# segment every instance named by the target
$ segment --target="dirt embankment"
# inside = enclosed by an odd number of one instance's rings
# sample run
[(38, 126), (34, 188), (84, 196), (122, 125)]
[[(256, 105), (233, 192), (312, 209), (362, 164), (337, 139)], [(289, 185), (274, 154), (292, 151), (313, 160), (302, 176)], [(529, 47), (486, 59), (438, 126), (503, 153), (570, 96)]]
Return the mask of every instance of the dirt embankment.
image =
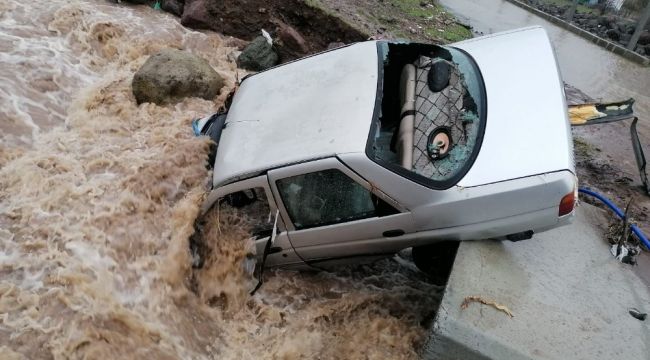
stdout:
[[(283, 62), (299, 57), (325, 50), (330, 43), (339, 42), (347, 43), (365, 40), (371, 35), (340, 17), (317, 1), (289, 0), (250, 0), (246, 1), (232, 0), (219, 1), (207, 0), (193, 0), (177, 1), (162, 1), (162, 9), (180, 16), (182, 25), (195, 29), (206, 29), (247, 41), (259, 36), (262, 29), (268, 31), (276, 41), (275, 45)], [(130, 1), (140, 3), (142, 1)]]
[[(400, 38), (424, 42), (445, 43), (463, 40), (472, 36), (470, 27), (461, 23), (433, 0), (422, 1), (416, 0), (358, 0), (354, 1), (334, 0), (252, 0), (244, 1), (228, 0), (224, 1), (204, 0), (166, 0), (161, 2), (162, 9), (180, 16), (182, 25), (196, 29), (207, 29), (248, 41), (259, 35), (261, 28), (269, 31), (276, 41), (276, 47), (280, 54), (282, 62), (324, 50), (332, 43), (348, 43), (373, 38)], [(155, 4), (150, 0), (132, 0), (128, 2)]]

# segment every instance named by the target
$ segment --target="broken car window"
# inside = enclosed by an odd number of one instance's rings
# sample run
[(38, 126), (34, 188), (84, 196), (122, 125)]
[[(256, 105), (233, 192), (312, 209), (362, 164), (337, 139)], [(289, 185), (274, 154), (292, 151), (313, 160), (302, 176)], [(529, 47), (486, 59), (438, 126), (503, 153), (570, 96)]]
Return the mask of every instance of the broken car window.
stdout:
[(225, 210), (230, 210), (242, 217), (254, 237), (259, 238), (267, 237), (271, 235), (274, 221), (266, 193), (263, 188), (259, 187), (239, 191), (229, 194), (219, 200), (220, 209)]
[(471, 166), (480, 148), (485, 125), (485, 97), (480, 72), (469, 55), (455, 48), (412, 44), (383, 44), (379, 49), (388, 53), (384, 58), (381, 105), (369, 139), (368, 155), (375, 161), (403, 175), (433, 188), (448, 188), (458, 182)]
[(372, 217), (393, 214), (398, 212), (389, 205), (375, 196), (368, 190), (337, 169), (329, 169), (321, 171), (286, 178), (277, 181), (278, 189), (289, 215), (297, 230), (326, 225), (340, 223)]

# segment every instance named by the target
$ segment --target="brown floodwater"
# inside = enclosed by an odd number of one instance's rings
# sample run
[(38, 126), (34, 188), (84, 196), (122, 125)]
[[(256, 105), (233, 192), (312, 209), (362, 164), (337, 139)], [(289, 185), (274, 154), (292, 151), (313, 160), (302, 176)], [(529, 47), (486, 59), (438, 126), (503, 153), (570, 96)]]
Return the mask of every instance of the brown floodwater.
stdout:
[[(197, 32), (183, 28), (173, 16), (145, 7), (122, 6), (103, 1), (40, 0), (36, 1), (0, 0), (0, 231), (0, 359), (186, 359), (313, 358), (354, 359), (416, 358), (443, 289), (429, 283), (409, 262), (398, 257), (370, 265), (345, 268), (333, 273), (270, 272), (262, 289), (252, 297), (247, 295), (252, 280), (241, 265), (249, 249), (246, 233), (233, 220), (206, 234), (212, 253), (201, 270), (192, 269), (188, 241), (211, 175), (206, 169), (208, 141), (192, 136), (191, 119), (215, 111), (242, 72), (237, 70), (229, 40), (211, 32)], [(226, 80), (227, 86), (215, 100), (187, 99), (175, 105), (136, 104), (130, 85), (134, 73), (150, 55), (165, 47), (180, 48), (205, 58)]]

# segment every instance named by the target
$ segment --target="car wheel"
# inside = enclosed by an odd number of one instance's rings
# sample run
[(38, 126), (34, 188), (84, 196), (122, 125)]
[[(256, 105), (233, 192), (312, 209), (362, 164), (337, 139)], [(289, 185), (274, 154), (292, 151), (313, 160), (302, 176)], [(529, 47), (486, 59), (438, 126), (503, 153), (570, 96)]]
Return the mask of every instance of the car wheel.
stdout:
[(418, 269), (429, 275), (432, 279), (433, 283), (440, 285), (444, 285), (449, 277), (455, 258), (459, 243), (458, 241), (444, 241), (429, 245), (416, 247), (412, 249), (413, 260)]

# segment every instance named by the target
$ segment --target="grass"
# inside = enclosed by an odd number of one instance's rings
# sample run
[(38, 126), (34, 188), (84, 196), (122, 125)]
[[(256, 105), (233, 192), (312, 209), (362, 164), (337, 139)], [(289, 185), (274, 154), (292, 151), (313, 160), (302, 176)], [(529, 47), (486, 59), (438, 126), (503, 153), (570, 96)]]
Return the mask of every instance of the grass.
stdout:
[(424, 20), (423, 30), (426, 35), (432, 38), (441, 40), (444, 42), (455, 42), (473, 37), (471, 31), (464, 26), (457, 23), (454, 17), (449, 14), (439, 5), (433, 1), (428, 1), (428, 5), (422, 6), (423, 1), (417, 0), (391, 0), (390, 3), (395, 7), (402, 11), (406, 15)]
[(457, 24), (453, 24), (448, 26), (444, 29), (427, 29), (426, 31), (429, 36), (437, 38), (441, 38), (450, 43), (461, 41), (472, 37), (471, 31), (465, 27), (461, 25)]
[(447, 43), (459, 41), (473, 37), (471, 30), (459, 23), (455, 17), (449, 13), (435, 0), (361, 0), (342, 4), (337, 0), (302, 0), (307, 6), (321, 10), (326, 14), (342, 19), (353, 27), (363, 32), (364, 27), (369, 30), (369, 36), (380, 34), (385, 37), (430, 43)]

